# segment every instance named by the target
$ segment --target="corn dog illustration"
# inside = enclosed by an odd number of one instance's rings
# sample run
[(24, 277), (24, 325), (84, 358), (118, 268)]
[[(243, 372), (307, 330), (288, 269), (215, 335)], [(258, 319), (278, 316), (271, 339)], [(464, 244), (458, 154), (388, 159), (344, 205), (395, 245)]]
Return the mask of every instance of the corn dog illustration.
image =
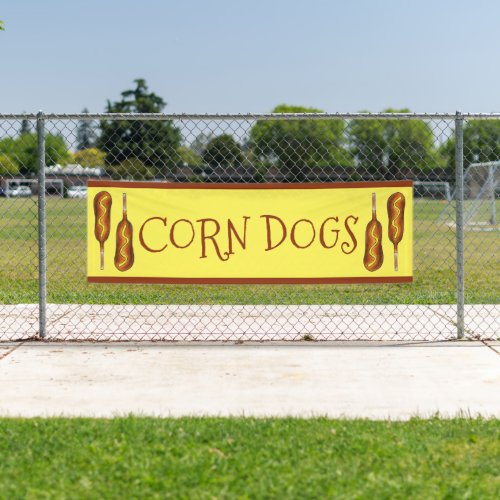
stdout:
[(127, 271), (132, 267), (134, 262), (133, 241), (133, 229), (132, 224), (128, 221), (127, 216), (126, 193), (123, 193), (123, 216), (117, 227), (116, 240), (116, 250), (114, 260), (115, 267), (120, 271)]
[(367, 225), (365, 233), (365, 251), (363, 263), (366, 269), (372, 272), (377, 270), (382, 266), (384, 257), (383, 255), (382, 240), (382, 228), (381, 223), (377, 220), (376, 211), (376, 194), (372, 192), (372, 218)]
[(96, 238), (100, 245), (100, 270), (104, 270), (104, 245), (110, 234), (111, 221), (110, 217), (111, 213), (112, 199), (111, 195), (106, 191), (101, 191), (94, 197), (94, 206), (95, 224), (94, 233)]
[(389, 197), (387, 202), (388, 220), (389, 218), (388, 230), (389, 240), (394, 244), (394, 270), (398, 272), (398, 243), (402, 240), (404, 232), (404, 221), (405, 199), (404, 195), (400, 192), (396, 192)]

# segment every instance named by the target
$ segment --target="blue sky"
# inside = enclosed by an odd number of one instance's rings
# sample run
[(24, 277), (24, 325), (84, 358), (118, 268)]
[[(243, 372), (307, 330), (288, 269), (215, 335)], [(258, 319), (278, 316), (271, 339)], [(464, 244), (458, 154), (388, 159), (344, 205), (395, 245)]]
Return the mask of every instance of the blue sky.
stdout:
[(0, 19), (5, 20), (6, 32), (0, 32), (0, 112), (44, 111), (49, 112), (79, 112), (85, 106), (93, 112), (104, 111), (107, 99), (118, 99), (121, 91), (131, 87), (134, 78), (145, 77), (150, 88), (168, 101), (167, 112), (266, 112), (282, 102), (317, 107), (330, 112), (338, 111), (381, 110), (387, 107), (409, 107), (413, 111), (500, 111), (500, 2), (493, 0), (398, 0), (287, 0), (177, 0), (88, 0), (81, 2), (57, 0), (3, 0), (0, 4)]

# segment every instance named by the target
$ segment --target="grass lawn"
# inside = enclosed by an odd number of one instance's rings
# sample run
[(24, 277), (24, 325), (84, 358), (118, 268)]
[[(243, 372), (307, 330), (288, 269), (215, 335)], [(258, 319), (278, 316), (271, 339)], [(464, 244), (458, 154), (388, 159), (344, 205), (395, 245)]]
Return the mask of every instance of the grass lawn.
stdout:
[(495, 499), (500, 497), (500, 420), (452, 419), (411, 420), (407, 422), (387, 422), (366, 420), (202, 418), (162, 419), (128, 417), (107, 420), (91, 419), (0, 419), (0, 498), (333, 498), (470, 498)]
[[(414, 268), (415, 280), (412, 284), (390, 285), (349, 285), (265, 286), (127, 285), (87, 284), (86, 279), (86, 200), (49, 198), (47, 202), (48, 272), (48, 299), (50, 303), (165, 304), (379, 304), (447, 304), (455, 302), (455, 230), (437, 220), (444, 206), (443, 202), (419, 199), (414, 202)], [(0, 303), (37, 303), (37, 212), (36, 199), (0, 199)], [(468, 303), (494, 303), (498, 301), (497, 282), (500, 265), (498, 254), (498, 232), (471, 232), (466, 233), (466, 299)]]

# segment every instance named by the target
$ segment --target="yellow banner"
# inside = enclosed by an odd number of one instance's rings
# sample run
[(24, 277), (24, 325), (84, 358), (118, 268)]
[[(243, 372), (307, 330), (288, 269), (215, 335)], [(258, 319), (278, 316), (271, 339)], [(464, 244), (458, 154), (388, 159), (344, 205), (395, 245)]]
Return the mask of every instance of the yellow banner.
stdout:
[(308, 184), (189, 184), (144, 182), (89, 181), (88, 189), (88, 282), (170, 283), (338, 283), (405, 282), (412, 281), (412, 260), (413, 206), (411, 181)]

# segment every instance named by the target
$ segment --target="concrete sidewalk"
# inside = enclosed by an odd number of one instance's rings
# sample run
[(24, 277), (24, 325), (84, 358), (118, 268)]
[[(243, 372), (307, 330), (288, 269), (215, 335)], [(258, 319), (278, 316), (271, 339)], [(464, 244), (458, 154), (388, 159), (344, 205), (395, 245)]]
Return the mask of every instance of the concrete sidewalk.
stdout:
[(321, 343), (240, 345), (94, 344), (31, 343), (0, 345), (0, 416), (19, 416), (79, 415), (108, 417), (130, 413), (163, 416), (206, 415), (302, 416), (357, 417), (403, 419), (418, 415), (424, 417), (438, 413), (442, 416), (454, 416), (461, 412), (468, 414), (500, 417), (500, 342), (446, 342), (421, 344), (355, 344)]
[[(354, 340), (371, 341), (442, 341), (456, 339), (456, 305), (426, 305), (420, 304), (376, 305), (126, 305), (80, 304), (47, 304), (47, 339), (54, 341), (230, 341), (254, 342), (264, 341), (299, 341), (306, 335), (321, 341), (350, 341)], [(0, 305), (0, 341), (18, 341), (32, 337), (38, 333), (38, 305), (34, 304)], [(467, 304), (465, 308), (465, 337), (477, 340), (497, 339), (500, 328), (500, 304)]]

